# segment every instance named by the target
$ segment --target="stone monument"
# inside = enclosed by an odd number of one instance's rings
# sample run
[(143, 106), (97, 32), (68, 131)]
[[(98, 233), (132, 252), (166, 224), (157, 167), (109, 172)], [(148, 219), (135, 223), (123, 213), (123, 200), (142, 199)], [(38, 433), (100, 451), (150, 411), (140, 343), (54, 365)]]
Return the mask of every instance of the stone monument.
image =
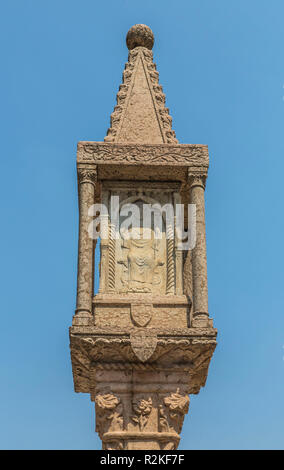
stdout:
[[(205, 384), (210, 361), (216, 345), (216, 331), (209, 316), (208, 309), (204, 195), (209, 160), (207, 145), (178, 144), (172, 124), (152, 52), (154, 37), (150, 28), (144, 25), (135, 25), (129, 30), (126, 40), (129, 52), (110, 126), (103, 142), (78, 142), (77, 158), (79, 207), (79, 230), (77, 304), (70, 333), (70, 344), (75, 392), (89, 393), (95, 405), (96, 429), (102, 441), (103, 450), (177, 450), (185, 414), (189, 408), (189, 395), (198, 393)], [(119, 201), (119, 207), (135, 204), (138, 208), (144, 205), (171, 205), (174, 209), (173, 222), (166, 223), (163, 216), (158, 238), (154, 226), (151, 222), (146, 238), (139, 227), (132, 227), (128, 235), (121, 228), (121, 216), (114, 222), (111, 212), (113, 201)], [(183, 204), (185, 208), (190, 204), (195, 206), (196, 241), (192, 249), (182, 249), (176, 225), (176, 208)], [(94, 257), (96, 241), (91, 222), (100, 219), (100, 259), (99, 292), (94, 296)], [(93, 208), (101, 202), (106, 209), (99, 214)], [(190, 227), (186, 209), (184, 214), (185, 227)]]

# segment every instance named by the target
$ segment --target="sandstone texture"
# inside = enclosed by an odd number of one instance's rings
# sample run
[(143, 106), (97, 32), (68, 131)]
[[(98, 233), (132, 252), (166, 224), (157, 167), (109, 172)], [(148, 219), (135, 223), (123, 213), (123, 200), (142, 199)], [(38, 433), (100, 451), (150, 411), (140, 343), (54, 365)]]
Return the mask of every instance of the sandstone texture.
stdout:
[[(213, 326), (208, 310), (204, 193), (209, 162), (207, 145), (179, 144), (172, 128), (172, 123), (151, 51), (155, 40), (152, 31), (146, 25), (135, 25), (127, 33), (129, 53), (111, 122), (104, 142), (79, 142), (77, 154), (79, 209), (79, 229), (77, 303), (70, 333), (70, 345), (75, 392), (89, 393), (95, 405), (96, 429), (102, 441), (103, 450), (177, 450), (184, 418), (189, 409), (189, 395), (199, 393), (201, 387), (205, 386), (210, 361), (216, 346), (217, 331)], [(134, 227), (129, 238), (120, 228), (117, 238), (113, 236), (117, 229), (110, 216), (112, 200), (116, 195), (121, 205), (134, 204), (138, 207), (148, 204), (170, 205), (176, 210), (178, 204), (194, 204), (196, 208), (196, 243), (192, 250), (181, 250), (175, 221), (170, 225), (162, 218), (159, 240), (155, 238), (155, 225), (149, 226), (149, 237), (145, 238), (139, 228)], [(90, 223), (94, 218), (89, 209), (92, 205), (102, 202), (109, 211), (104, 216), (104, 231), (100, 243), (99, 293), (94, 296), (94, 256), (96, 241), (90, 237)], [(186, 228), (189, 222), (185, 211), (184, 222)]]

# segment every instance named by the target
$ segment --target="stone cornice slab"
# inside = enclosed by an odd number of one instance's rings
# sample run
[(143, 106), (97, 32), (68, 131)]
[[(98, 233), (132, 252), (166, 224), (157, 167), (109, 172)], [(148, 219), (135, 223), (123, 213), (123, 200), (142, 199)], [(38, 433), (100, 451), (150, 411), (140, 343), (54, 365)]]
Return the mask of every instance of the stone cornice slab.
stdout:
[(98, 165), (131, 165), (142, 166), (146, 165), (153, 166), (158, 166), (163, 165), (168, 166), (191, 167), (199, 167), (208, 168), (209, 164), (208, 147), (205, 145), (181, 144), (124, 144), (99, 142), (82, 141), (78, 143), (77, 152), (77, 164), (91, 163)]

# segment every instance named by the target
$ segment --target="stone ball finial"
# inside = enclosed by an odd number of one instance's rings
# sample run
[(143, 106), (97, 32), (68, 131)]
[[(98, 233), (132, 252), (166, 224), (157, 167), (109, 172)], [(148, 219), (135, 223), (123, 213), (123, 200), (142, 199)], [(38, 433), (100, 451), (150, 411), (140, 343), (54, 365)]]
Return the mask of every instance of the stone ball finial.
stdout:
[(151, 50), (153, 48), (154, 42), (154, 36), (152, 30), (147, 26), (143, 24), (136, 24), (130, 28), (127, 34), (126, 41), (127, 46), (130, 51), (136, 47), (142, 46), (140, 47), (145, 47)]

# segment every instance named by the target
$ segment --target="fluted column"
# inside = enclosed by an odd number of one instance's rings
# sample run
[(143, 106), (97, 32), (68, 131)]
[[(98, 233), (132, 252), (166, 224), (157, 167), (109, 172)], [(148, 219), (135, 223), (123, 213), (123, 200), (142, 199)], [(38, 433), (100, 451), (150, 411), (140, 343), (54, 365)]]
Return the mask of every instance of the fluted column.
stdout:
[(88, 229), (91, 220), (87, 210), (94, 204), (94, 196), (95, 186), (97, 179), (97, 173), (96, 168), (89, 169), (83, 168), (78, 168), (79, 196), (79, 234), (78, 257), (77, 297), (76, 310), (75, 315), (73, 318), (73, 325), (88, 325), (90, 320), (92, 317), (92, 302), (93, 294), (94, 272), (94, 240), (89, 236)]
[(208, 301), (207, 272), (206, 240), (205, 229), (205, 212), (204, 193), (207, 174), (207, 170), (196, 170), (190, 169), (189, 171), (188, 178), (190, 190), (190, 203), (196, 205), (196, 243), (194, 248), (192, 251), (192, 266), (193, 288), (193, 313), (191, 325), (193, 327), (205, 327), (209, 326)]

